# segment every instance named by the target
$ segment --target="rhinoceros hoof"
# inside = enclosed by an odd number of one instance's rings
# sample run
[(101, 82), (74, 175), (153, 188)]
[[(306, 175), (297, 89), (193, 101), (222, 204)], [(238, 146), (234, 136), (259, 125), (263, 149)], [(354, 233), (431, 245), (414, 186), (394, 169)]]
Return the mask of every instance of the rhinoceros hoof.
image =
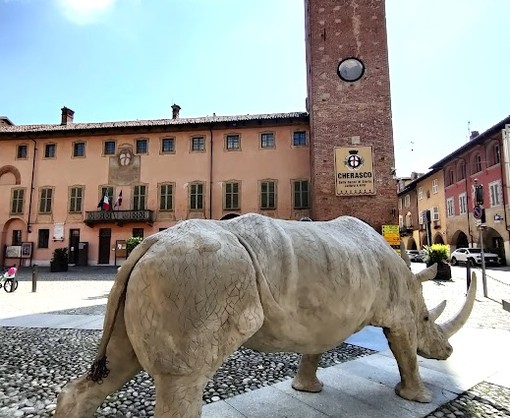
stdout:
[(321, 391), (323, 386), (323, 384), (318, 380), (317, 380), (310, 382), (304, 382), (294, 379), (292, 383), (292, 388), (298, 391), (308, 392), (313, 393), (317, 393)]
[(401, 397), (408, 400), (420, 402), (425, 403), (429, 403), (432, 401), (432, 397), (431, 392), (422, 385), (417, 388), (402, 388), (400, 383), (395, 386), (395, 392)]

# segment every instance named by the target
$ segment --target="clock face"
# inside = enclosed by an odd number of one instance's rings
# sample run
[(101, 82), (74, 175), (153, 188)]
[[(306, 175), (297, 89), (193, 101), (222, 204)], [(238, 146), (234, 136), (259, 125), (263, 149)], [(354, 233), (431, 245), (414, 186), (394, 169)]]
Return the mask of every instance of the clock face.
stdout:
[(341, 60), (338, 66), (337, 71), (338, 76), (344, 81), (349, 82), (353, 82), (359, 80), (363, 75), (365, 70), (365, 66), (359, 59), (355, 58), (348, 58)]

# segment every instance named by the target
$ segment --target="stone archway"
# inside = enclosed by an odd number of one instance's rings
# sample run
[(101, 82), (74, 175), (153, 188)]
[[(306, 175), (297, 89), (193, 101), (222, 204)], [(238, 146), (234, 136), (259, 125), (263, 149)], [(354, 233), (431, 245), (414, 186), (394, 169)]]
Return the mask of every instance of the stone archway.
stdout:
[[(17, 185), (21, 184), (21, 175), (19, 171), (16, 167), (10, 165), (7, 165), (0, 167), (0, 184), (14, 184)], [(2, 181), (2, 177), (9, 177), (11, 176), (6, 176), (4, 175), (8, 175), (11, 174), (14, 178), (14, 183), (12, 183), (12, 179), (10, 182), (9, 180), (5, 183)]]
[(438, 232), (434, 235), (433, 240), (433, 244), (444, 244), (444, 240), (442, 234), (439, 232)]
[(453, 234), (450, 245), (451, 247), (451, 251), (456, 250), (454, 249), (460, 248), (469, 247), (469, 242), (468, 237), (463, 231), (459, 230), (458, 230)]
[(485, 227), (483, 234), (483, 239), (484, 247), (487, 252), (492, 252), (498, 254), (501, 259), (504, 264), (506, 259), (504, 244), (504, 238), (500, 235), (498, 231), (491, 227)]
[(417, 245), (414, 239), (415, 238), (410, 237), (407, 241), (406, 249), (409, 250), (417, 250)]

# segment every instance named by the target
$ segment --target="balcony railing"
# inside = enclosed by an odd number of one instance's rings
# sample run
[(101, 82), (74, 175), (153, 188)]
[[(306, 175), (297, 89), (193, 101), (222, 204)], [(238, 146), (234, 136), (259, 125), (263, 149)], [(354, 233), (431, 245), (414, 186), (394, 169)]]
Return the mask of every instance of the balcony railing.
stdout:
[(117, 223), (118, 225), (122, 225), (126, 223), (145, 222), (152, 226), (153, 222), (153, 210), (116, 210), (114, 211), (86, 211), (85, 223), (89, 226), (93, 226), (100, 223)]

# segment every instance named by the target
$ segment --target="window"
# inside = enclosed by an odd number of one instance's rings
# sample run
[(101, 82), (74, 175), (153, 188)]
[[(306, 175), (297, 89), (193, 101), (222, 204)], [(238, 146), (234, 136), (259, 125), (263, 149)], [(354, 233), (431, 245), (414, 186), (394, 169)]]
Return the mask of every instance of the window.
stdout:
[(293, 184), (293, 205), (294, 209), (305, 209), (309, 208), (309, 182), (306, 180), (302, 180), (300, 181), (295, 181)]
[(404, 223), (403, 216), (401, 215), (399, 215), (399, 228), (402, 229), (403, 229), (404, 225)]
[(402, 210), (403, 204), (403, 199), (401, 198), (399, 198), (398, 202), (398, 206), (399, 210)]
[(73, 213), (74, 212), (81, 212), (82, 210), (83, 194), (83, 187), (79, 186), (80, 187), (72, 187), (70, 190), (69, 208), (69, 212)]
[(462, 214), (466, 214), (467, 212), (467, 197), (466, 193), (463, 193), (459, 195), (459, 213)]
[(160, 184), (159, 189), (160, 193), (159, 200), (159, 211), (172, 211), (174, 206), (173, 201), (174, 196), (173, 191), (174, 189), (173, 184)]
[(454, 199), (452, 198), (448, 198), (446, 202), (447, 204), (447, 216), (450, 217), (455, 216), (454, 201)]
[(75, 142), (73, 145), (73, 157), (84, 157), (85, 155), (85, 143), (83, 142)]
[(424, 213), (423, 211), (419, 211), (418, 216), (418, 221), (420, 225), (423, 225), (424, 221)]
[(139, 154), (146, 154), (148, 151), (148, 140), (143, 138), (141, 139), (137, 139), (136, 142), (136, 153)]
[(306, 132), (304, 131), (297, 131), (293, 133), (293, 146), (306, 146)]
[(56, 152), (56, 144), (46, 144), (45, 147), (45, 152), (44, 157), (47, 158), (55, 158)]
[(240, 136), (238, 135), (227, 135), (226, 138), (226, 149), (229, 150), (239, 150), (240, 148)]
[(12, 233), (12, 245), (15, 246), (21, 246), (22, 242), (22, 230), (13, 230)]
[(39, 229), (38, 232), (38, 248), (48, 248), (49, 240), (49, 229)]
[(438, 192), (438, 179), (433, 179), (432, 182), (432, 192), (433, 194), (437, 194)]
[(146, 186), (144, 185), (136, 185), (135, 187), (134, 185), (133, 200), (133, 210), (145, 210), (146, 194)]
[(51, 213), (52, 209), (52, 205), (53, 189), (51, 188), (42, 188), (40, 191), (40, 199), (39, 212), (42, 213)]
[(490, 205), (491, 207), (498, 206), (502, 204), (501, 186), (501, 182), (500, 181), (496, 181), (496, 182), (489, 183)]
[(424, 188), (420, 187), (419, 186), (417, 196), (418, 200), (422, 200), (423, 198), (423, 189)]
[(115, 141), (105, 141), (104, 144), (104, 155), (114, 155), (116, 151), (116, 145)]
[(144, 228), (133, 228), (132, 231), (132, 237), (136, 237), (141, 238), (143, 239), (144, 235)]
[(260, 147), (263, 148), (273, 148), (275, 147), (275, 143), (274, 134), (272, 133), (263, 133), (261, 134), (260, 143)]
[(410, 196), (408, 193), (406, 196), (405, 194), (404, 201), (404, 206), (406, 207), (410, 207)]
[(499, 145), (500, 144), (496, 143), (489, 148), (487, 152), (487, 157), (488, 165), (491, 166), (500, 163), (500, 152)]
[(412, 216), (411, 212), (407, 212), (406, 216), (405, 223), (407, 229), (411, 229), (413, 225), (412, 224)]
[(260, 184), (260, 209), (276, 209), (276, 192), (275, 181), (262, 181)]
[(240, 206), (239, 203), (239, 182), (230, 182), (225, 184), (224, 191), (224, 210), (238, 210)]
[(28, 149), (27, 145), (23, 144), (22, 145), (18, 145), (17, 150), (17, 159), (26, 159), (28, 154)]
[(173, 138), (163, 138), (161, 142), (161, 153), (174, 153), (175, 151), (175, 139)]
[(454, 184), (454, 170), (449, 168), (446, 174), (446, 186), (450, 186), (450, 185)]
[(439, 213), (439, 208), (437, 207), (433, 207), (432, 210), (432, 221), (438, 221), (440, 220)]
[(24, 205), (24, 194), (25, 190), (23, 189), (13, 189), (11, 193), (11, 214), (21, 214), (23, 213)]
[(457, 171), (457, 177), (458, 181), (462, 180), (466, 178), (466, 167), (464, 162), (463, 161), (459, 163)]
[(204, 197), (203, 190), (204, 188), (202, 183), (194, 183), (190, 185), (189, 193), (190, 200), (189, 202), (190, 210), (202, 210), (204, 207)]
[(471, 174), (474, 174), (480, 172), (482, 169), (482, 162), (481, 155), (479, 154), (477, 154), (473, 157), (472, 162), (472, 169)]
[(205, 151), (205, 138), (202, 136), (198, 137), (192, 137), (191, 140), (191, 151), (195, 151), (196, 152), (201, 151)]

